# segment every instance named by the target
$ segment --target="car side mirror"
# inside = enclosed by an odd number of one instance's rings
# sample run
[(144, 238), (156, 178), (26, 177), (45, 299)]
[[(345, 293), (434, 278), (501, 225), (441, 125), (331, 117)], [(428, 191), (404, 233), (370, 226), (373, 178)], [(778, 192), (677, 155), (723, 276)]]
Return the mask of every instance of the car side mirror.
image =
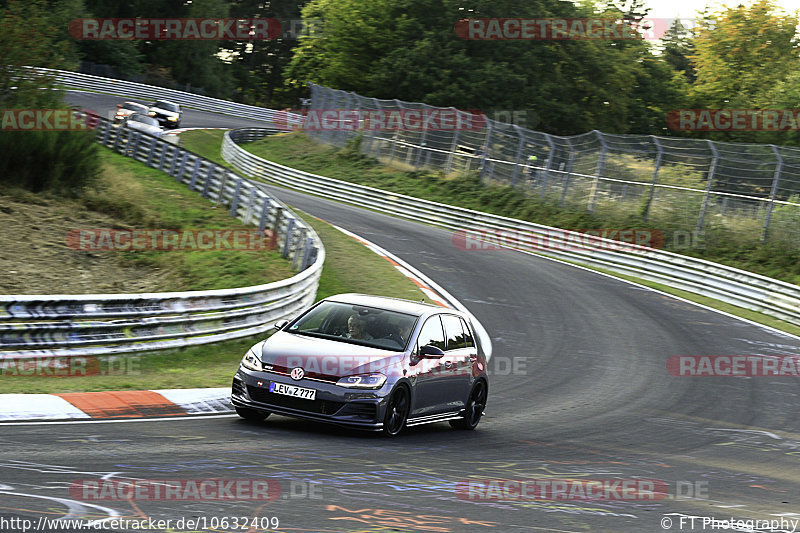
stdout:
[(424, 358), (439, 358), (443, 356), (444, 352), (439, 348), (435, 346), (431, 345), (427, 345), (420, 348), (420, 356)]
[(278, 330), (282, 330), (289, 322), (288, 320), (280, 320), (274, 324), (274, 327)]

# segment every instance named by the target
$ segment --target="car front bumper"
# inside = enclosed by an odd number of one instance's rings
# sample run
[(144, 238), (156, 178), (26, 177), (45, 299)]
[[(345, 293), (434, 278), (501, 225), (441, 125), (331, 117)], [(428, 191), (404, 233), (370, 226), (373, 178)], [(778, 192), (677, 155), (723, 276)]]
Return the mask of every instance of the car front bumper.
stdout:
[[(377, 431), (382, 429), (386, 406), (387, 387), (376, 390), (348, 389), (327, 381), (307, 379), (296, 381), (285, 375), (276, 373), (251, 371), (240, 367), (233, 379), (231, 401), (235, 407), (255, 409), (288, 416), (347, 426), (360, 429)], [(275, 393), (269, 391), (270, 382), (282, 383), (317, 390), (314, 400), (302, 399)]]

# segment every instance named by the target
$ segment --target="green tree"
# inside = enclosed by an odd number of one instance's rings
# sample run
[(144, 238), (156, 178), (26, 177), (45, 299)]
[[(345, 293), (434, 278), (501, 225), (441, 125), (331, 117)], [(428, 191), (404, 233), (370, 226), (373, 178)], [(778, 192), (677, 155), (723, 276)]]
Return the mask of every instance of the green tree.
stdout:
[(684, 26), (679, 19), (675, 19), (665, 34), (662, 40), (663, 48), (663, 58), (674, 70), (681, 73), (689, 84), (694, 82), (696, 78), (695, 70), (691, 62), (690, 58), (695, 52), (694, 44), (692, 39), (693, 35), (692, 31)]
[(697, 105), (711, 108), (752, 107), (758, 99), (774, 85), (785, 78), (798, 65), (798, 49), (796, 35), (799, 16), (786, 14), (777, 8), (773, 0), (759, 0), (751, 5), (724, 9), (709, 19), (701, 19), (694, 41), (695, 52), (690, 57), (695, 68), (697, 77), (691, 88), (690, 96)]

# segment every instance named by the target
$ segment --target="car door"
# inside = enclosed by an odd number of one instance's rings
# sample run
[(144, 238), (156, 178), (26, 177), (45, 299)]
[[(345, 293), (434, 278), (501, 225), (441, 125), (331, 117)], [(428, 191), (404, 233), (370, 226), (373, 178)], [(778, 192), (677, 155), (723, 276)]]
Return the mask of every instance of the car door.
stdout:
[(414, 398), (411, 413), (412, 417), (432, 415), (446, 411), (449, 394), (446, 391), (448, 379), (452, 379), (453, 370), (445, 366), (445, 357), (419, 357), (421, 347), (431, 345), (443, 350), (446, 344), (440, 315), (435, 315), (428, 318), (422, 327), (416, 341), (409, 371), (410, 378), (414, 384)]
[(474, 343), (470, 349), (467, 344), (467, 336), (462, 319), (455, 315), (443, 314), (442, 319), (446, 340), (444, 362), (445, 367), (451, 377), (445, 385), (449, 404), (454, 408), (459, 409), (463, 407), (467, 399), (471, 382), (471, 368), (472, 364), (470, 354), (475, 350)]

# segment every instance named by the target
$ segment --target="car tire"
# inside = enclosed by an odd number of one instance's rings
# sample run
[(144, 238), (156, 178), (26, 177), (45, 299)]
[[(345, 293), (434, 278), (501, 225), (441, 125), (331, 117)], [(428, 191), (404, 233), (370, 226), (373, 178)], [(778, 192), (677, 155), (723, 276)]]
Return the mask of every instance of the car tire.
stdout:
[(383, 423), (383, 431), (384, 435), (392, 437), (397, 435), (402, 431), (405, 426), (410, 409), (410, 393), (408, 388), (403, 385), (399, 385), (391, 394), (387, 403), (386, 412)]
[(482, 417), (486, 405), (487, 393), (487, 387), (485, 381), (479, 380), (474, 384), (469, 397), (463, 418), (449, 421), (452, 428), (464, 430), (474, 430), (478, 425)]
[(271, 413), (266, 411), (261, 411), (253, 409), (240, 407), (235, 407), (236, 413), (242, 418), (251, 421), (262, 421), (266, 419)]

